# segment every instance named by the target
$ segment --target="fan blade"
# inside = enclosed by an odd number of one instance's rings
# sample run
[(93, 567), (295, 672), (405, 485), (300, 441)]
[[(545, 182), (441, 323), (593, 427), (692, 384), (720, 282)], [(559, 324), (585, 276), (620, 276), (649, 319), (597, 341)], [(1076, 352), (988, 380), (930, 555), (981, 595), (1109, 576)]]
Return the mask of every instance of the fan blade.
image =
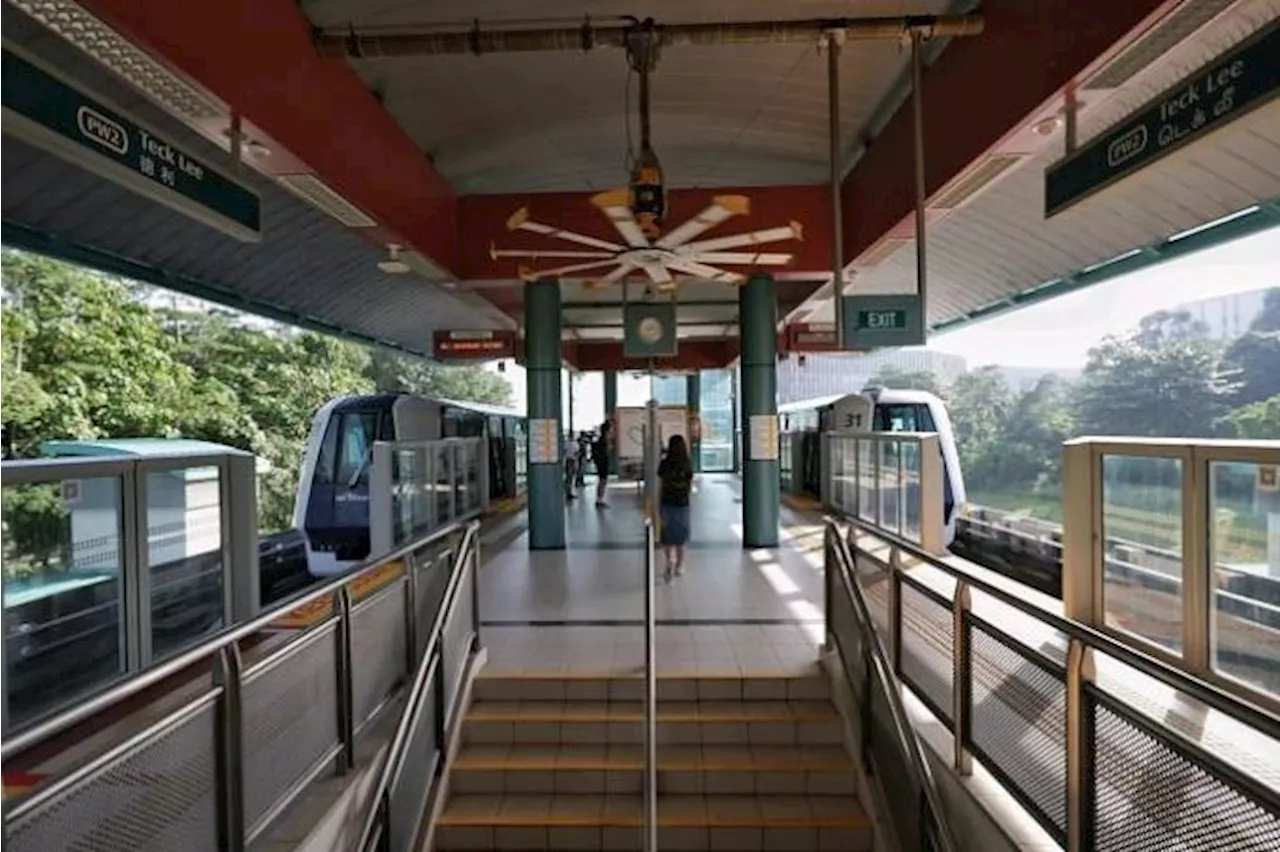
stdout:
[(546, 270), (534, 270), (521, 267), (520, 272), (520, 277), (526, 280), (532, 280), (561, 277), (570, 273), (594, 269), (615, 264), (617, 260), (611, 259), (604, 260), (587, 263), (570, 265)]
[(656, 246), (669, 249), (682, 245), (720, 223), (735, 215), (745, 215), (751, 209), (748, 196), (718, 196), (713, 198), (713, 203), (696, 216), (677, 227), (657, 241)]
[(506, 250), (491, 248), (490, 253), (491, 259), (495, 260), (503, 258), (538, 259), (602, 259), (614, 257), (613, 253), (605, 251), (544, 250)]
[(786, 253), (717, 252), (707, 252), (694, 254), (691, 258), (704, 263), (750, 266), (771, 265), (785, 265), (791, 262), (793, 255)]
[(507, 229), (513, 231), (522, 230), (568, 241), (616, 253), (624, 251), (624, 247), (615, 243), (570, 231), (560, 229), (530, 220), (527, 208), (521, 208), (507, 220)]
[(630, 208), (630, 192), (626, 190), (613, 190), (600, 193), (592, 197), (591, 202), (603, 211), (629, 246), (633, 248), (643, 248), (651, 245), (641, 231)]
[(718, 269), (714, 267), (703, 264), (691, 259), (680, 258), (666, 260), (666, 265), (671, 268), (703, 279), (728, 283), (742, 283), (746, 278), (740, 274)]
[(793, 239), (802, 240), (802, 226), (793, 220), (789, 225), (691, 243), (680, 247), (675, 250), (678, 254), (691, 256), (704, 253)]
[(644, 269), (652, 281), (659, 285), (670, 285), (674, 283), (674, 279), (668, 270), (662, 263), (654, 262), (644, 263)]
[(588, 281), (584, 283), (584, 289), (591, 290), (596, 290), (603, 289), (617, 282), (635, 269), (636, 265), (630, 261), (623, 261), (615, 270), (602, 278)]

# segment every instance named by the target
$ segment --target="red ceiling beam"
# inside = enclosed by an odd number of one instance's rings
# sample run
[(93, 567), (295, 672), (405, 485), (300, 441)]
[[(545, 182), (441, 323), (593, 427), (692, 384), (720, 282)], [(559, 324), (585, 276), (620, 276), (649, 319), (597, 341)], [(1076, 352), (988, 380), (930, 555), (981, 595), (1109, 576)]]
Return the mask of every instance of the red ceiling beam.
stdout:
[[(1090, 65), (1113, 52), (1177, 5), (1175, 0), (984, 0), (981, 9), (986, 28), (980, 36), (953, 40), (925, 75), (923, 87), (927, 194), (932, 194), (958, 175), (1047, 100), (1053, 97)], [(845, 180), (841, 191), (844, 210), (843, 252), (849, 263), (913, 212), (913, 115), (908, 103), (900, 108)]]
[(194, 0), (176, 4), (169, 0), (78, 0), (86, 9), (200, 84), (292, 153), (336, 190), (411, 246), (449, 270), (457, 270), (456, 198), (451, 188), (343, 59), (318, 59), (312, 43), (311, 26), (296, 0)]
[[(624, 357), (622, 342), (590, 341), (568, 341), (563, 344), (563, 358), (580, 371), (649, 371), (650, 365), (648, 359)], [(739, 346), (736, 339), (680, 341), (676, 357), (656, 359), (653, 368), (658, 371), (680, 371), (725, 368), (738, 356)]]

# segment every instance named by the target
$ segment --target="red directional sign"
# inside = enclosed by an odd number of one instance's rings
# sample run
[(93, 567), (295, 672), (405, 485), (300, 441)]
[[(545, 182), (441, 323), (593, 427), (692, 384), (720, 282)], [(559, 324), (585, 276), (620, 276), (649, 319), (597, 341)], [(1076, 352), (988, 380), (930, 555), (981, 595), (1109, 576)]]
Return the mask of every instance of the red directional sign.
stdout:
[(513, 331), (499, 330), (484, 330), (458, 331), (436, 331), (434, 337), (434, 354), (437, 359), (493, 359), (514, 357), (516, 353), (516, 336)]
[(799, 323), (786, 326), (786, 339), (788, 350), (794, 352), (832, 352), (841, 350), (836, 334), (835, 324), (815, 323)]

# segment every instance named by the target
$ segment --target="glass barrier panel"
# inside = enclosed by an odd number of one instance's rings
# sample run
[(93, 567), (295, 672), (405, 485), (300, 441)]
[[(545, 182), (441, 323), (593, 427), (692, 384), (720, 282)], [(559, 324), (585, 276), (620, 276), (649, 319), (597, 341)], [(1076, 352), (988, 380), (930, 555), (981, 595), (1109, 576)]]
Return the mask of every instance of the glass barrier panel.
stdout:
[(150, 471), (146, 477), (146, 522), (148, 534), (147, 567), (150, 585), (151, 639), (153, 660), (191, 645), (198, 639), (222, 627), (225, 622), (225, 600), (220, 471), (216, 466)]
[(888, 531), (900, 533), (901, 527), (900, 507), (899, 442), (889, 439), (878, 441), (879, 473), (877, 484), (879, 503), (880, 527)]
[(1240, 462), (1210, 462), (1209, 467), (1209, 535), (1212, 582), (1211, 644), (1213, 665), (1220, 672), (1280, 695), (1280, 466)]
[(902, 535), (911, 542), (919, 542), (921, 538), (922, 495), (921, 484), (921, 445), (914, 441), (903, 441), (900, 445), (902, 480), (900, 487), (903, 496), (902, 515)]
[(876, 446), (874, 441), (862, 438), (854, 439), (856, 447), (858, 490), (857, 508), (859, 519), (876, 524), (877, 499), (876, 489)]
[[(481, 507), (481, 459), (480, 446), (476, 443), (472, 443), (465, 447), (467, 479), (467, 504), (468, 511), (479, 511)], [(483, 473), (487, 476), (487, 470)]]
[(829, 498), (834, 508), (846, 513), (851, 512), (851, 507), (845, 502), (843, 490), (845, 482), (844, 461), (845, 440), (841, 438), (832, 437), (828, 439), (829, 443), (828, 453), (829, 457), (829, 474), (832, 479), (832, 483), (829, 492)]
[(1102, 459), (1102, 512), (1104, 547), (1103, 593), (1106, 624), (1136, 635), (1179, 654), (1182, 647), (1182, 460), (1175, 458), (1105, 454)]
[(838, 471), (840, 478), (839, 485), (843, 510), (852, 516), (857, 512), (858, 502), (857, 459), (857, 443), (855, 439), (845, 437), (838, 440), (842, 448), (842, 466)]
[(4, 682), (8, 703), (10, 729), (89, 691), (125, 671), (127, 663), (124, 607), (122, 512), (122, 483), (117, 476), (4, 487), (2, 493), (3, 534)]
[(450, 447), (436, 447), (434, 461), (435, 470), (433, 496), (435, 503), (435, 521), (438, 526), (446, 526), (453, 515), (452, 503), (453, 493), (453, 454)]

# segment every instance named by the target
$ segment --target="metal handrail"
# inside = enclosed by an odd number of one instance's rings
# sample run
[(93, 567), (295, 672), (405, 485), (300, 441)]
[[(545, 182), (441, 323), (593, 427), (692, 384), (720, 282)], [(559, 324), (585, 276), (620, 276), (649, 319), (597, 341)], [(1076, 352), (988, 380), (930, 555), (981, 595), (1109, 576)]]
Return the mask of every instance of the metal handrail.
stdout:
[[(909, 759), (913, 773), (919, 779), (924, 799), (924, 814), (935, 828), (930, 834), (937, 845), (938, 852), (954, 852), (957, 848), (951, 835), (935, 780), (922, 744), (908, 716), (893, 667), (889, 662), (887, 653), (874, 629), (869, 610), (860, 587), (852, 575), (855, 569), (854, 558), (835, 521), (829, 518), (825, 522), (824, 543), (837, 557), (838, 575), (856, 612), (858, 625), (865, 647), (869, 648), (868, 663), (872, 666), (886, 696), (894, 732), (901, 750)], [(872, 724), (870, 719), (863, 719), (863, 726)], [(834, 635), (829, 623), (828, 635)], [(830, 623), (830, 603), (827, 616)]]
[[(1275, 739), (1280, 740), (1280, 715), (1226, 691), (1155, 657), (1144, 653), (1096, 629), (1059, 615), (1030, 602), (1003, 588), (929, 554), (908, 541), (855, 518), (844, 518), (850, 525), (850, 536), (862, 531), (892, 546), (974, 590), (984, 593), (1083, 644), (1107, 655)], [(887, 570), (892, 570), (888, 563), (868, 553), (866, 557)]]
[(357, 849), (372, 850), (376, 831), (386, 835), (390, 814), (390, 798), (392, 786), (401, 773), (408, 755), (409, 738), (423, 711), (426, 692), (441, 662), (440, 653), (444, 630), (458, 602), (459, 590), (468, 571), (475, 569), (480, 523), (474, 520), (467, 527), (451, 568), (445, 591), (408, 693), (405, 709), (401, 716), (371, 798), (373, 804), (366, 818)]
[(657, 852), (658, 847), (657, 838), (658, 818), (657, 811), (657, 701), (655, 631), (656, 627), (654, 589), (656, 582), (656, 552), (654, 524), (652, 518), (645, 518), (645, 609), (644, 618), (645, 640), (645, 666), (644, 709), (645, 729), (644, 852)]
[(35, 745), (72, 727), (174, 675), (199, 663), (213, 660), (222, 650), (267, 627), (284, 615), (326, 597), (333, 596), (393, 561), (447, 538), (464, 528), (461, 523), (455, 523), (428, 536), (403, 546), (387, 554), (367, 561), (360, 568), (324, 583), (316, 588), (284, 601), (253, 619), (218, 633), (199, 645), (112, 688), (108, 689), (61, 713), (7, 739), (0, 748), (0, 760), (8, 761)]

